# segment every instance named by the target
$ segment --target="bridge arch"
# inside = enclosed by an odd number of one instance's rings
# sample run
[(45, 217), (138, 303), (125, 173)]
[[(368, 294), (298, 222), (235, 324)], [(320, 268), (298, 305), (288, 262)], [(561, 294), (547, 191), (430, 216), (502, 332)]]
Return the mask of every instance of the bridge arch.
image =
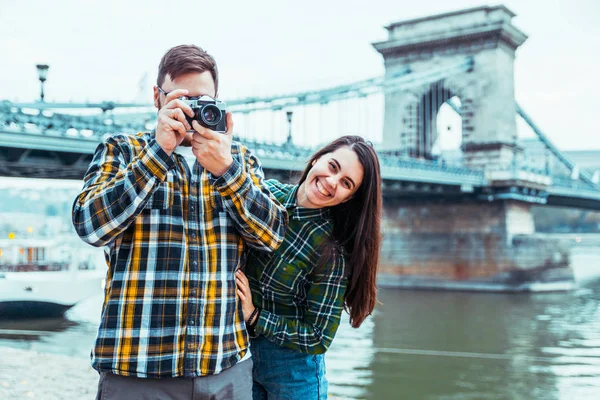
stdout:
[(463, 141), (462, 136), (462, 117), (460, 111), (460, 107), (462, 103), (459, 96), (453, 96), (439, 107), (436, 120), (435, 120), (437, 135), (432, 138), (433, 142), (431, 152), (434, 159), (442, 157), (444, 159), (454, 159), (458, 165), (462, 159), (462, 155), (457, 154), (461, 151)]
[(439, 126), (439, 117), (442, 106), (455, 97), (460, 99), (462, 90), (458, 89), (453, 89), (445, 85), (443, 80), (431, 84), (422, 89), (418, 96), (416, 130), (416, 138), (413, 149), (409, 152), (412, 157), (427, 159), (434, 159), (436, 155), (435, 149), (435, 144), (439, 142), (440, 136), (444, 135), (443, 128)]

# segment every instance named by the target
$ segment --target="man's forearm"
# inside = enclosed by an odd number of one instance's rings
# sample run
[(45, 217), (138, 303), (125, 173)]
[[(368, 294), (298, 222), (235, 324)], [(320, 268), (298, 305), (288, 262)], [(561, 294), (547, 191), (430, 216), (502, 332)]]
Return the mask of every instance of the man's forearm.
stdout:
[(127, 165), (118, 147), (112, 143), (108, 143), (98, 150), (86, 176), (84, 189), (73, 204), (72, 216), (73, 224), (78, 235), (86, 242), (95, 246), (102, 246), (107, 244), (127, 228), (144, 207), (160, 183), (166, 179), (168, 164), (163, 161), (169, 157), (166, 153), (158, 154), (161, 150), (156, 145), (148, 146)]

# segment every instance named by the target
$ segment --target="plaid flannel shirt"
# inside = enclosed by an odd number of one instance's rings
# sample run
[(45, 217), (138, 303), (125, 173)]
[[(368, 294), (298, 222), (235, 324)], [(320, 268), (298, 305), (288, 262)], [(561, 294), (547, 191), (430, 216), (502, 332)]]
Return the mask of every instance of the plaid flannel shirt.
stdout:
[(241, 144), (233, 142), (231, 150), (234, 162), (225, 174), (216, 179), (196, 162), (191, 171), (182, 155), (174, 153), (170, 156), (158, 145), (152, 132), (134, 135), (118, 135), (108, 138), (98, 147), (84, 179), (84, 186), (73, 206), (73, 224), (79, 236), (93, 246), (104, 246), (108, 267), (104, 300), (99, 328), (92, 354), (92, 366), (98, 371), (138, 377), (192, 377), (216, 374), (236, 364), (247, 353), (248, 343), (241, 306), (236, 295), (235, 270), (245, 263), (246, 245), (268, 252), (279, 246), (285, 233), (286, 213), (263, 185), (263, 173), (258, 160)]
[(320, 254), (319, 248), (326, 238), (332, 234), (333, 225), (329, 218), (327, 209), (313, 209), (296, 206), (297, 186), (283, 184), (275, 180), (265, 181), (270, 190), (288, 211), (288, 227), (283, 244), (274, 252), (269, 254), (251, 249), (246, 267), (246, 273), (250, 283), (254, 305), (263, 309), (254, 329), (257, 335), (261, 334), (277, 344), (307, 353), (315, 354), (324, 353), (331, 343), (339, 326), (344, 304), (344, 298), (347, 282), (345, 258), (335, 253), (329, 264), (322, 268), (315, 268)]

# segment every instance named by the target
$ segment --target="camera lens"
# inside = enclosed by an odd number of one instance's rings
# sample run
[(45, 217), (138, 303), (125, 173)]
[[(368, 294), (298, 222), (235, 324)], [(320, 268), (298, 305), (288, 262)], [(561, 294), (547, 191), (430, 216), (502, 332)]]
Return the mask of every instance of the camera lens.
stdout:
[(220, 122), (222, 118), (222, 114), (219, 108), (214, 105), (209, 104), (204, 106), (200, 114), (202, 119), (206, 124), (211, 126), (216, 125)]

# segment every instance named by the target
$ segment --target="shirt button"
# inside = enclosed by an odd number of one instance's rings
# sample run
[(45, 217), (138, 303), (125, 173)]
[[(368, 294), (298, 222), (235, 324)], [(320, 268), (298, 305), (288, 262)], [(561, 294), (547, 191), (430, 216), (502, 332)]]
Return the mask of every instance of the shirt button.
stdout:
[(194, 326), (193, 325), (195, 324), (194, 320), (190, 320), (190, 325)]
[(192, 295), (196, 295), (197, 291), (196, 289), (193, 289), (191, 292)]
[(194, 233), (192, 233), (191, 236), (194, 240), (196, 238), (196, 234)]
[(194, 265), (192, 266), (197, 266), (198, 264), (198, 263), (195, 259), (192, 264)]

